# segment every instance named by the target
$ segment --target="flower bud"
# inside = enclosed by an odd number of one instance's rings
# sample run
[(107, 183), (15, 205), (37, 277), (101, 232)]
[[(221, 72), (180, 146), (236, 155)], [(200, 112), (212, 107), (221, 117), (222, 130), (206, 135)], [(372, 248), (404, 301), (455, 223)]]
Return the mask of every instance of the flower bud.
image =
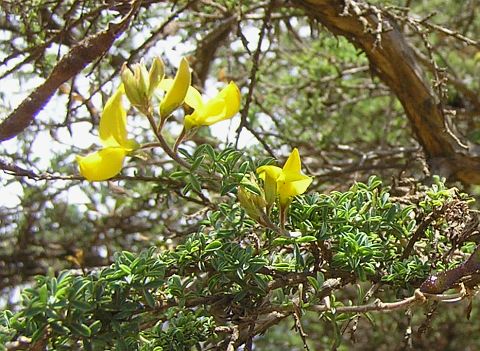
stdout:
[(149, 81), (149, 74), (144, 64), (142, 63), (134, 65), (134, 75), (137, 81), (137, 83), (138, 89), (142, 97), (146, 99), (148, 97)]
[(163, 62), (159, 57), (155, 57), (150, 68), (150, 70), (148, 76), (149, 84), (147, 93), (150, 98), (153, 94), (154, 90), (157, 88), (161, 81), (164, 77), (164, 66)]
[(237, 194), (238, 199), (242, 207), (249, 216), (253, 219), (261, 224), (265, 224), (266, 214), (265, 209), (267, 205), (264, 194), (263, 190), (259, 187), (257, 181), (256, 183), (255, 178), (252, 174), (252, 180), (247, 177), (243, 179), (238, 189)]
[(133, 72), (127, 66), (125, 62), (122, 67), (121, 74), (121, 78), (125, 88), (125, 92), (131, 104), (141, 110), (143, 108), (148, 104), (146, 82), (142, 76), (141, 67), (138, 65), (134, 65)]
[(160, 58), (155, 58), (149, 72), (143, 63), (134, 64), (130, 70), (125, 63), (123, 66), (121, 73), (121, 78), (124, 85), (126, 94), (132, 105), (136, 107), (139, 110), (144, 112), (148, 111), (151, 102), (150, 100), (156, 87), (158, 87), (164, 76), (164, 65)]

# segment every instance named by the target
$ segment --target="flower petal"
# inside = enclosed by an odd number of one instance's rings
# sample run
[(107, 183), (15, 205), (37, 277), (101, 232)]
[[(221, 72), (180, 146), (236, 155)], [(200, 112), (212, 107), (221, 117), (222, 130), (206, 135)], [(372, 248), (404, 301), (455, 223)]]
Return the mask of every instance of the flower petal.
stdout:
[(187, 93), (185, 99), (185, 103), (194, 109), (198, 109), (202, 107), (203, 107), (203, 100), (201, 95), (199, 91), (193, 87), (191, 86), (187, 89)]
[[(210, 126), (211, 125), (218, 122), (229, 119), (239, 112), (240, 106), (240, 92), (238, 88), (234, 82), (230, 82), (225, 88), (220, 91), (216, 97), (212, 99), (207, 103), (205, 107), (209, 105), (209, 110), (205, 109), (205, 116), (202, 125)], [(222, 109), (219, 108), (222, 106)]]
[(222, 98), (225, 100), (226, 108), (225, 119), (231, 118), (237, 113), (239, 112), (241, 99), (240, 91), (237, 85), (232, 81), (218, 94), (218, 98)]
[(296, 193), (292, 196), (295, 196), (300, 195), (306, 192), (307, 188), (309, 187), (312, 182), (313, 178), (306, 176), (302, 176), (305, 178), (290, 183), (292, 187), (292, 192)]
[(124, 160), (126, 156), (127, 150), (119, 147), (108, 147), (90, 154), (84, 157), (80, 156), (76, 156), (76, 160), (78, 164), (81, 175), (90, 181), (102, 181), (116, 176), (122, 169)]
[(225, 102), (223, 99), (216, 98), (209, 100), (205, 105), (197, 107), (192, 114), (185, 117), (184, 125), (187, 130), (191, 129), (195, 127), (205, 126), (209, 126), (224, 119), (225, 114), (226, 110)]
[(162, 119), (166, 118), (176, 109), (182, 104), (184, 100), (191, 82), (191, 75), (188, 63), (186, 59), (182, 58), (178, 69), (176, 75), (170, 88), (168, 89), (166, 94), (160, 105), (160, 115)]
[(216, 97), (216, 98), (211, 99), (200, 109), (198, 109), (198, 115), (197, 120), (199, 125), (208, 126), (218, 122), (224, 120), (226, 115), (226, 107), (224, 99)]
[(286, 162), (282, 170), (286, 173), (301, 173), (301, 162), (299, 153), (297, 148), (294, 148)]
[(312, 182), (312, 178), (303, 175), (303, 179), (295, 181), (290, 182), (286, 181), (278, 181), (277, 184), (278, 193), (279, 193), (280, 204), (284, 207), (288, 203), (290, 198), (304, 193)]
[(101, 142), (104, 147), (116, 147), (126, 145), (127, 141), (126, 119), (126, 111), (122, 104), (122, 97), (124, 93), (123, 83), (112, 96), (108, 99), (101, 116), (99, 127), (99, 134)]
[(266, 165), (257, 168), (256, 171), (260, 178), (261, 179), (265, 180), (266, 176), (267, 175), (271, 177), (276, 180), (281, 174), (283, 170), (279, 167), (271, 165)]
[(275, 201), (278, 192), (277, 185), (277, 180), (282, 173), (282, 169), (276, 166), (268, 165), (258, 167), (256, 171), (259, 176), (264, 182), (264, 187), (265, 197), (267, 204), (268, 212), (271, 209)]

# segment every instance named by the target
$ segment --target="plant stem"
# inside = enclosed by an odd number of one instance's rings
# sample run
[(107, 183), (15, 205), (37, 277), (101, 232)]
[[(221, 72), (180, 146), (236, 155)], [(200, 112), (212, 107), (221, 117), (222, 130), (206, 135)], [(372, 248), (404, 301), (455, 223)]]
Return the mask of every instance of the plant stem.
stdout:
[(191, 165), (189, 164), (184, 160), (179, 157), (170, 147), (164, 138), (156, 123), (152, 114), (150, 110), (146, 114), (148, 120), (159, 142), (160, 146), (170, 158), (176, 162), (181, 166), (187, 169), (191, 169)]

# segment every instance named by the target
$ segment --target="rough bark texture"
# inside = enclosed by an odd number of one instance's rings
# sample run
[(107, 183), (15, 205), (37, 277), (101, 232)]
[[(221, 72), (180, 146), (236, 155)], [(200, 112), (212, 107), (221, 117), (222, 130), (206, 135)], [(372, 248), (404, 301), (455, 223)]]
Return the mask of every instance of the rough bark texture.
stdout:
[(27, 128), (41, 110), (50, 99), (56, 91), (58, 87), (76, 75), (90, 63), (103, 55), (111, 46), (115, 40), (128, 26), (130, 19), (139, 6), (134, 6), (126, 17), (122, 19), (119, 23), (111, 24), (108, 29), (93, 36), (85, 39), (72, 48), (58, 63), (43, 84), (36, 88), (0, 125), (0, 142), (13, 138)]
[[(438, 174), (470, 184), (480, 184), (480, 166), (479, 147), (460, 140), (447, 128), (442, 107), (432, 89), (431, 84), (425, 77), (422, 69), (416, 59), (414, 53), (394, 19), (383, 13), (381, 18), (370, 8), (366, 4), (361, 2), (338, 0), (294, 0), (297, 5), (305, 9), (306, 13), (320, 22), (332, 32), (345, 37), (356, 46), (364, 51), (368, 58), (373, 72), (388, 85), (398, 98), (405, 110), (417, 139), (422, 146), (432, 173)], [(383, 30), (380, 42), (375, 30), (381, 22)]]

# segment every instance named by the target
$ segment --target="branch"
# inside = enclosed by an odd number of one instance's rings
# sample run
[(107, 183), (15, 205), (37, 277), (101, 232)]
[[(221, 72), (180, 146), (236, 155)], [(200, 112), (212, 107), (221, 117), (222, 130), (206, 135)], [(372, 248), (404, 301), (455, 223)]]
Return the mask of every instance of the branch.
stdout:
[(84, 69), (88, 64), (101, 57), (110, 48), (117, 37), (125, 31), (140, 5), (140, 1), (135, 1), (131, 6), (129, 13), (118, 23), (113, 23), (109, 25), (107, 30), (101, 32), (93, 36), (88, 37), (75, 46), (60, 60), (44, 83), (35, 89), (0, 125), (0, 142), (13, 138), (27, 128), (41, 110), (60, 86)]
[(432, 88), (431, 83), (425, 78), (426, 74), (421, 68), (417, 59), (400, 28), (393, 17), (362, 1), (345, 0), (294, 0), (296, 4), (304, 9), (306, 13), (320, 22), (332, 32), (344, 36), (353, 44), (365, 52), (370, 62), (371, 68), (379, 77), (393, 92), (402, 104), (416, 136), (423, 149), (432, 172), (438, 174), (470, 184), (480, 184), (480, 146), (471, 144), (460, 139), (451, 132), (446, 124), (442, 105)]
[(211, 65), (219, 48), (223, 45), (226, 39), (229, 35), (237, 22), (237, 16), (231, 15), (220, 22), (220, 24), (207, 34), (205, 36), (199, 43), (195, 52), (195, 60), (193, 67), (197, 77), (197, 86), (204, 87)]

